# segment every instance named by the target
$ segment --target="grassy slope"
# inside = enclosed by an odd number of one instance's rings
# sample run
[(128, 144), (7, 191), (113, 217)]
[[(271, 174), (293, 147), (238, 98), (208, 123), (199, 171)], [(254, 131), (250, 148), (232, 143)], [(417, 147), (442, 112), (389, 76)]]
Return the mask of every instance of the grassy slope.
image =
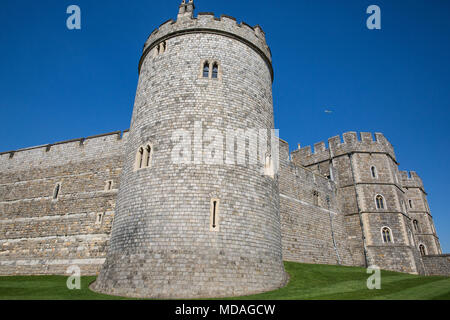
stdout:
[[(237, 298), (241, 299), (280, 299), (284, 300), (311, 299), (315, 300), (326, 299), (338, 300), (343, 299), (398, 299), (402, 300), (409, 299), (450, 299), (450, 278), (444, 277), (423, 277), (386, 271), (382, 271), (382, 290), (368, 290), (366, 286), (367, 279), (370, 275), (366, 274), (366, 270), (362, 268), (321, 265), (310, 265), (286, 262), (286, 270), (291, 276), (291, 280), (287, 286), (279, 290), (252, 296)], [(34, 277), (0, 277), (0, 299), (32, 299), (55, 300), (80, 299), (91, 300), (120, 299), (120, 298), (96, 294), (88, 289), (88, 286), (96, 277), (82, 277), (82, 290), (75, 290), (71, 291), (66, 288), (67, 277), (61, 276), (36, 276)]]
[(276, 291), (269, 292), (253, 296), (239, 298), (239, 299), (252, 298), (250, 299), (317, 300), (321, 300), (325, 299), (338, 300), (389, 299), (393, 300), (422, 299), (426, 300), (431, 299), (450, 299), (450, 278), (446, 277), (424, 277), (400, 273), (386, 271), (382, 271), (381, 276), (381, 290), (368, 290), (366, 285), (369, 275), (364, 268), (332, 266), (326, 265), (311, 265), (285, 262), (286, 270), (291, 276), (291, 280), (287, 286)]

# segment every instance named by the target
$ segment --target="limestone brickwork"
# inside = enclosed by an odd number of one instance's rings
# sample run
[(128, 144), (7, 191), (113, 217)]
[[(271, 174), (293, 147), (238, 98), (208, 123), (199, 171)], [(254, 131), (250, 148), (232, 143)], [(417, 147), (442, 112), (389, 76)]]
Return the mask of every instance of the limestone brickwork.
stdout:
[(349, 248), (343, 217), (340, 213), (339, 208), (337, 190), (335, 183), (322, 175), (295, 164), (290, 160), (288, 144), (281, 140), (280, 145), (280, 209), (283, 245), (283, 260), (308, 263), (354, 265), (352, 254)]
[[(202, 154), (199, 162), (196, 154), (189, 155), (189, 164), (180, 164), (173, 161), (174, 132), (187, 132), (193, 140), (191, 145), (203, 148), (209, 145), (195, 131), (217, 130), (224, 137), (228, 130), (274, 129), (270, 54), (260, 29), (237, 24), (235, 20), (223, 17), (219, 21), (210, 14), (201, 14), (196, 18), (181, 13), (177, 21), (166, 23), (151, 35), (146, 45), (140, 67), (140, 76), (129, 136), (126, 144), (123, 171), (120, 182), (115, 218), (106, 262), (93, 288), (98, 291), (111, 294), (141, 297), (168, 298), (218, 297), (244, 295), (276, 289), (284, 285), (287, 280), (282, 260), (281, 231), (280, 225), (278, 180), (262, 174), (264, 164), (246, 165), (205, 164), (206, 154)], [(152, 165), (144, 170), (134, 170), (136, 149), (148, 142), (153, 145)], [(215, 78), (198, 75), (204, 61), (217, 61), (221, 67), (221, 75)], [(214, 198), (218, 201), (218, 225), (217, 230), (210, 230), (211, 203)], [(237, 159), (247, 158), (244, 153), (236, 155)]]
[[(20, 150), (0, 154), (0, 274), (64, 274), (69, 266), (78, 264), (84, 274), (96, 274), (104, 261), (113, 219), (117, 192), (122, 165), (123, 146), (127, 133), (117, 132), (110, 134)], [(112, 181), (112, 190), (104, 190), (108, 181)], [(58, 197), (54, 199), (55, 186), (60, 185)], [(100, 214), (101, 221), (96, 223)]]
[[(250, 164), (250, 153), (233, 146), (223, 155), (247, 160), (245, 165), (206, 163), (205, 146), (221, 147), (221, 141), (206, 139), (211, 129), (225, 136), (225, 130), (274, 129), (272, 91), (273, 72), (271, 54), (260, 26), (251, 27), (228, 16), (215, 17), (209, 13), (194, 15), (194, 1), (183, 1), (176, 21), (170, 20), (151, 33), (145, 44), (139, 67), (140, 75), (130, 130), (13, 151), (0, 153), (0, 275), (65, 274), (69, 266), (78, 265), (83, 274), (100, 274), (92, 289), (105, 293), (138, 297), (175, 298), (223, 297), (257, 293), (281, 287), (288, 281), (281, 261), (356, 266), (377, 265), (383, 269), (427, 275), (449, 275), (448, 256), (443, 255), (434, 225), (423, 182), (416, 172), (399, 171), (394, 148), (382, 134), (348, 132), (317, 144), (290, 152), (287, 142), (279, 140), (279, 171), (274, 171), (273, 162)], [(187, 164), (173, 162), (174, 132), (187, 133), (194, 151)], [(259, 156), (270, 160), (277, 155), (258, 152)], [(209, 74), (204, 76), (206, 62), (210, 63)], [(382, 236), (387, 227), (390, 237)]]
[[(348, 132), (343, 134), (343, 140), (339, 135), (328, 140), (328, 149), (323, 142), (316, 144), (313, 153), (311, 147), (300, 148), (292, 154), (293, 162), (327, 176), (336, 183), (340, 199), (341, 213), (343, 214), (348, 236), (348, 244), (353, 255), (358, 257), (353, 261), (358, 265), (376, 265), (384, 269), (413, 273), (425, 273), (419, 247), (422, 243), (426, 245), (426, 254), (441, 254), (439, 241), (435, 231), (422, 182), (415, 172), (409, 174), (398, 171), (398, 163), (392, 145), (381, 133), (376, 133), (374, 138), (371, 133)], [(383, 236), (383, 228), (390, 228), (390, 241), (386, 242)], [(377, 196), (382, 196), (382, 205), (377, 204)], [(414, 227), (415, 219), (419, 220), (419, 229)]]
[(450, 254), (445, 254), (447, 255), (430, 255), (422, 257), (425, 269), (425, 274), (429, 276), (449, 276), (450, 274)]

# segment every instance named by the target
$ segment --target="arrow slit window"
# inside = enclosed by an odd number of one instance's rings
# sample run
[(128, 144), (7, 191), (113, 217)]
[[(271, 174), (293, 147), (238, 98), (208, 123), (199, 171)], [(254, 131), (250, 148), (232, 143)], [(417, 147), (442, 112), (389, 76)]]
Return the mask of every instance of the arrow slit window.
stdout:
[(210, 221), (210, 231), (219, 231), (219, 205), (220, 201), (217, 199), (212, 199), (211, 202)]
[(57, 183), (54, 189), (53, 194), (53, 200), (58, 200), (58, 198), (60, 194), (61, 187), (61, 183)]

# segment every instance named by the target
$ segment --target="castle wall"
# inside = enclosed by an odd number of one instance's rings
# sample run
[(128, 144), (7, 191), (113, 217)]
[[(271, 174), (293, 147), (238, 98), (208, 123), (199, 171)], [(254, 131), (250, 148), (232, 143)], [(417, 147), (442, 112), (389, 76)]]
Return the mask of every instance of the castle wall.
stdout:
[[(100, 292), (139, 297), (174, 298), (212, 297), (242, 295), (276, 289), (284, 285), (286, 280), (282, 258), (278, 182), (271, 177), (262, 174), (264, 164), (228, 164), (204, 161), (209, 153), (207, 147), (215, 146), (218, 153), (224, 145), (227, 159), (235, 154), (234, 142), (231, 153), (226, 141), (219, 138), (217, 132), (224, 137), (228, 129), (273, 129), (272, 72), (260, 53), (241, 40), (216, 32), (216, 20), (206, 15), (195, 20), (187, 19), (182, 28), (187, 29), (198, 23), (211, 32), (176, 33), (164, 39), (166, 50), (146, 54), (143, 59), (119, 191), (115, 219), (107, 259), (93, 288)], [(177, 143), (173, 133), (184, 131), (190, 136), (187, 151), (200, 147), (200, 161), (196, 150), (189, 157), (183, 152), (189, 163), (177, 163), (172, 156)], [(151, 163), (146, 168), (136, 169), (136, 155), (140, 146), (152, 145)], [(205, 61), (217, 61), (220, 66), (217, 79), (203, 77), (202, 70)], [(210, 129), (217, 129), (214, 142), (205, 137), (203, 141), (194, 133), (197, 127), (205, 136)], [(211, 226), (213, 198), (218, 201), (218, 225)], [(246, 159), (246, 155), (237, 150), (236, 160)]]
[[(177, 21), (169, 20), (153, 32), (146, 41), (139, 65), (140, 76), (129, 134), (119, 132), (4, 153), (0, 153), (0, 275), (31, 274), (65, 274), (69, 266), (79, 266), (83, 274), (100, 274), (92, 288), (99, 292), (138, 297), (171, 298), (232, 296), (257, 293), (280, 288), (287, 280), (282, 260), (320, 264), (375, 265), (388, 270), (434, 275), (450, 275), (449, 256), (421, 256), (418, 248), (424, 244), (427, 254), (440, 254), (441, 250), (421, 179), (414, 173), (399, 172), (393, 147), (382, 134), (348, 132), (328, 140), (328, 147), (322, 142), (294, 151), (290, 160), (288, 143), (280, 140), (280, 169), (275, 176), (262, 175), (271, 163), (248, 164), (249, 154), (233, 145), (222, 156), (226, 158), (237, 153), (234, 165), (205, 161), (223, 149), (226, 129), (270, 129), (274, 127), (272, 92), (273, 73), (271, 53), (260, 26), (252, 27), (229, 16), (214, 17), (210, 12), (193, 17), (194, 3), (182, 1)], [(185, 146), (195, 154), (183, 154), (189, 163), (174, 162), (175, 131), (188, 135)], [(147, 165), (138, 167), (138, 149), (150, 151)], [(391, 232), (389, 240), (383, 239), (381, 229), (387, 226)], [(376, 205), (376, 195), (382, 195), (385, 202), (382, 207)], [(203, 76), (205, 62), (209, 62), (209, 77)], [(268, 154), (258, 155), (266, 160), (270, 158)], [(371, 168), (376, 166), (376, 177)]]
[[(415, 238), (415, 245), (418, 250), (420, 245), (425, 245), (426, 255), (437, 255), (442, 254), (439, 241), (429, 207), (427, 199), (427, 195), (424, 189), (422, 181), (415, 172), (411, 172), (411, 176), (406, 172), (404, 171), (400, 172), (402, 184), (403, 184), (405, 192), (405, 205), (408, 211), (408, 214), (411, 218), (411, 223)], [(414, 220), (417, 220), (417, 225), (414, 224)]]
[[(110, 134), (21, 150), (0, 154), (0, 275), (25, 274), (64, 274), (69, 266), (78, 265), (84, 274), (96, 274), (104, 261), (114, 214), (115, 204), (122, 164), (123, 145), (127, 134), (114, 133)], [(57, 199), (53, 199), (56, 184), (61, 184)], [(112, 181), (111, 190), (107, 190), (107, 181)]]
[(422, 257), (425, 268), (425, 274), (431, 276), (450, 276), (450, 255), (446, 254), (447, 255), (434, 255), (426, 256)]
[[(341, 211), (343, 215), (348, 236), (347, 242), (354, 257), (355, 264), (360, 265), (368, 264), (377, 265), (384, 269), (414, 273), (423, 273), (423, 265), (417, 248), (420, 243), (427, 243), (430, 252), (438, 252), (438, 241), (433, 226), (431, 216), (427, 210), (426, 199), (422, 182), (416, 174), (412, 172), (412, 177), (407, 179), (399, 171), (393, 147), (382, 134), (376, 133), (374, 140), (371, 133), (362, 133), (348, 132), (343, 134), (343, 140), (338, 136), (329, 139), (329, 148), (322, 142), (314, 144), (314, 150), (310, 147), (300, 148), (292, 153), (293, 162), (323, 175), (330, 171), (329, 175), (336, 183)], [(429, 233), (414, 234), (412, 220), (415, 213), (420, 213)], [(416, 210), (423, 210), (414, 212), (410, 215), (407, 209), (407, 197), (412, 195), (412, 188), (421, 192), (416, 192), (414, 202), (421, 203)], [(391, 240), (383, 240), (382, 231), (386, 227), (390, 229)], [(380, 194), (383, 198), (383, 207), (377, 207), (376, 198)]]
[[(335, 184), (322, 176), (300, 166), (293, 164), (289, 159), (289, 147), (286, 142), (280, 140), (280, 169), (279, 173), (280, 189), (280, 209), (283, 251), (283, 259), (289, 261), (308, 263), (354, 265), (353, 258), (348, 246), (343, 217), (339, 212)], [(318, 196), (315, 200), (314, 192)]]

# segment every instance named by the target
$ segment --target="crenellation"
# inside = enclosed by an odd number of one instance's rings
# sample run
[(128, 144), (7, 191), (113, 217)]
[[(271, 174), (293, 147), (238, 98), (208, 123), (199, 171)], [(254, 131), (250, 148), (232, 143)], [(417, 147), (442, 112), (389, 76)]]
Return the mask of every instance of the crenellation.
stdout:
[[(117, 131), (117, 132), (76, 139), (69, 140), (46, 145), (21, 149), (14, 151), (4, 152), (0, 153), (0, 168), (4, 173), (11, 170), (15, 171), (20, 167), (28, 168), (34, 166), (43, 167), (54, 164), (57, 162), (67, 162), (71, 160), (74, 154), (79, 154), (79, 161), (98, 158), (112, 153), (118, 153), (127, 137), (128, 132)], [(14, 156), (10, 157), (12, 153)]]
[(347, 132), (343, 133), (343, 138), (344, 144), (345, 144), (349, 146), (356, 145), (358, 141), (358, 137), (357, 132)]
[(361, 141), (366, 144), (370, 144), (375, 141), (373, 137), (372, 133), (368, 132), (362, 132), (360, 133), (361, 139)]
[[(239, 26), (247, 30), (248, 34), (249, 33), (255, 32), (255, 31), (254, 27), (250, 26), (250, 25), (243, 21), (242, 21), (240, 25), (239, 23)], [(256, 36), (256, 33), (255, 34)]]
[(314, 144), (314, 154), (323, 153), (327, 151), (327, 150), (326, 146), (324, 142), (321, 142)]
[(196, 19), (198, 19), (198, 22), (205, 23), (209, 23), (207, 22), (213, 23), (215, 19), (215, 14), (212, 12), (199, 12)]
[(176, 21), (170, 20), (164, 23), (149, 36), (144, 46), (143, 55), (140, 65), (140, 68), (146, 55), (156, 44), (163, 40), (167, 40), (168, 38), (177, 36), (182, 32), (184, 33), (188, 30), (192, 30), (192, 32), (208, 32), (219, 33), (225, 36), (237, 37), (239, 39), (253, 45), (257, 51), (261, 53), (267, 60), (267, 64), (271, 66), (271, 53), (269, 48), (266, 43), (265, 34), (260, 26), (253, 27), (244, 22), (238, 23), (236, 19), (222, 14), (220, 18), (215, 17), (214, 13), (208, 12), (198, 13), (197, 17), (183, 16)]
[(373, 140), (371, 133), (361, 133), (361, 139), (358, 138), (358, 132), (347, 132), (342, 135), (342, 141), (340, 136), (336, 136), (328, 139), (328, 143), (329, 147), (327, 149), (324, 142), (319, 142), (314, 145), (314, 151), (312, 152), (311, 147), (307, 146), (293, 152), (294, 157), (296, 162), (304, 166), (309, 166), (313, 164), (329, 160), (330, 162), (333, 158), (353, 153), (386, 153), (396, 162), (395, 154), (392, 146), (383, 135), (375, 132), (376, 140)]
[(224, 14), (223, 13), (220, 17), (223, 22), (227, 22), (235, 24), (237, 24), (237, 19), (234, 17)]
[(341, 136), (339, 135), (332, 137), (328, 139), (328, 143), (329, 147), (330, 150), (338, 148), (343, 142), (342, 143)]
[[(270, 49), (261, 26), (252, 27), (227, 15), (216, 18), (213, 13), (201, 13), (194, 17), (194, 2), (182, 0), (177, 20), (167, 20), (148, 37), (139, 66), (140, 73), (131, 129), (0, 153), (0, 275), (64, 274), (70, 265), (79, 265), (84, 275), (100, 275), (92, 289), (105, 293), (137, 297), (170, 298), (195, 298), (234, 296), (273, 290), (285, 285), (287, 280), (282, 260), (310, 263), (362, 266), (375, 264), (384, 269), (421, 274), (449, 274), (448, 256), (436, 256), (442, 253), (421, 179), (416, 172), (399, 171), (393, 147), (382, 133), (347, 132), (318, 143), (289, 152), (289, 143), (279, 138), (279, 170), (266, 175), (272, 159), (266, 155), (266, 164), (226, 166), (205, 163), (180, 165), (170, 161), (173, 144), (171, 137), (174, 130), (192, 131), (196, 122), (203, 122), (204, 128), (213, 125), (217, 128), (256, 128), (273, 129), (272, 70)], [(201, 58), (220, 61), (220, 76), (200, 79)], [(149, 50), (157, 47), (164, 51), (148, 55)], [(243, 69), (247, 76), (242, 80)]]
[(401, 180), (404, 188), (419, 188), (423, 190), (424, 190), (424, 185), (422, 180), (418, 174), (414, 171), (400, 171)]
[(154, 30), (157, 31), (164, 32), (169, 26), (175, 23), (176, 23), (176, 21), (172, 19), (170, 19), (166, 21), (161, 24), (158, 28), (158, 29)]

